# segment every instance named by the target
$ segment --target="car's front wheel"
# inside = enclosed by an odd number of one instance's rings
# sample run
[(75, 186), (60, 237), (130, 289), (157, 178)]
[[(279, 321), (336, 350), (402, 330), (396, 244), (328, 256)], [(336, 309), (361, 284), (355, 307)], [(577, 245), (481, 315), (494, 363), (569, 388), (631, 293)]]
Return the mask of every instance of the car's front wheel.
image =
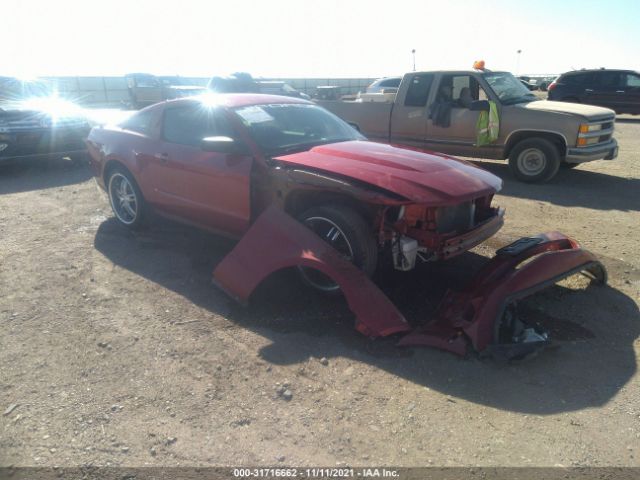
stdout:
[(514, 147), (509, 156), (509, 166), (512, 172), (517, 179), (524, 182), (531, 183), (541, 182), (549, 180), (555, 176), (560, 166), (561, 161), (560, 154), (557, 147), (549, 141), (543, 138), (529, 138), (521, 141)]
[[(345, 259), (351, 262), (369, 276), (373, 274), (377, 266), (378, 256), (378, 250), (372, 230), (363, 217), (353, 209), (342, 205), (330, 205), (311, 208), (298, 217), (301, 222), (334, 248)], [(335, 294), (340, 292), (340, 287), (335, 281), (317, 270), (300, 266), (299, 270), (304, 282), (315, 289), (325, 293)]]
[(117, 220), (123, 225), (129, 228), (135, 229), (141, 226), (145, 212), (145, 203), (141, 192), (133, 176), (125, 169), (121, 167), (116, 167), (109, 172), (107, 181), (108, 193), (111, 206)]

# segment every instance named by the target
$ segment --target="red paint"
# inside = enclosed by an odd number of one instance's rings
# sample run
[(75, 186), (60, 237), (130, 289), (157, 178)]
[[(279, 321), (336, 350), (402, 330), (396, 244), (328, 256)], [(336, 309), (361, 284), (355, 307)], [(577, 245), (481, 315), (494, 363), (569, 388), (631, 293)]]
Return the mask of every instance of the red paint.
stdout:
[(467, 162), (447, 156), (424, 153), (374, 142), (354, 141), (319, 146), (305, 152), (280, 157), (276, 159), (288, 165), (305, 166), (356, 179), (399, 194), (417, 203), (428, 206), (444, 206), (457, 204), (464, 201), (495, 193), (501, 189), (502, 181), (494, 175)]

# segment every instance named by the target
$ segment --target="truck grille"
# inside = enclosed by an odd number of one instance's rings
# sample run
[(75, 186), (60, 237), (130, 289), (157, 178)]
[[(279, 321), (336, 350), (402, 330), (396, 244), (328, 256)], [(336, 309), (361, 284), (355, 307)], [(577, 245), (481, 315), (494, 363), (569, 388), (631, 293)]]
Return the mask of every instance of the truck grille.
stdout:
[(595, 146), (609, 142), (612, 138), (614, 129), (615, 116), (604, 118), (589, 122), (589, 132), (585, 133), (579, 133), (578, 138), (586, 139), (587, 143), (582, 146)]

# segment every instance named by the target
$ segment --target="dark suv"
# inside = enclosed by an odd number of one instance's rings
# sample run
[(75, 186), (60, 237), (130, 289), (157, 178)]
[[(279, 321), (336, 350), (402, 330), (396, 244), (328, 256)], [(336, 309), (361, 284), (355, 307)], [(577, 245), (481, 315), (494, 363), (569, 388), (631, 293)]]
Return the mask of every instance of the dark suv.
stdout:
[(565, 73), (548, 86), (548, 100), (584, 103), (606, 107), (611, 109), (618, 113), (640, 114), (640, 73), (629, 70), (620, 70), (601, 69), (597, 70), (582, 70)]

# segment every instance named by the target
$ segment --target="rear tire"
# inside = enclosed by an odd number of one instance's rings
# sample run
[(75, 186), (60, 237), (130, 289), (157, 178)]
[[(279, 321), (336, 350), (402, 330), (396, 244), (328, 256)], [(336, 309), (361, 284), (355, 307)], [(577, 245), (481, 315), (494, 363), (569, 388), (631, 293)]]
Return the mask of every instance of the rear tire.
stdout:
[(535, 183), (547, 181), (554, 177), (558, 171), (561, 162), (560, 153), (555, 145), (549, 141), (543, 138), (529, 138), (521, 141), (515, 145), (509, 156), (509, 166), (512, 172), (517, 179), (523, 182), (530, 183)]
[(121, 225), (131, 229), (137, 229), (142, 226), (146, 212), (146, 204), (143, 195), (131, 173), (123, 167), (117, 166), (108, 172), (108, 176), (106, 182), (108, 195), (112, 209), (116, 218)]
[[(376, 270), (378, 259), (378, 250), (372, 230), (369, 225), (361, 215), (351, 208), (340, 205), (330, 205), (311, 208), (298, 216), (298, 220), (331, 245), (343, 256), (370, 277)], [(304, 282), (316, 290), (329, 294), (337, 294), (341, 291), (339, 285), (330, 278), (314, 269), (304, 267), (300, 267), (299, 271)]]

